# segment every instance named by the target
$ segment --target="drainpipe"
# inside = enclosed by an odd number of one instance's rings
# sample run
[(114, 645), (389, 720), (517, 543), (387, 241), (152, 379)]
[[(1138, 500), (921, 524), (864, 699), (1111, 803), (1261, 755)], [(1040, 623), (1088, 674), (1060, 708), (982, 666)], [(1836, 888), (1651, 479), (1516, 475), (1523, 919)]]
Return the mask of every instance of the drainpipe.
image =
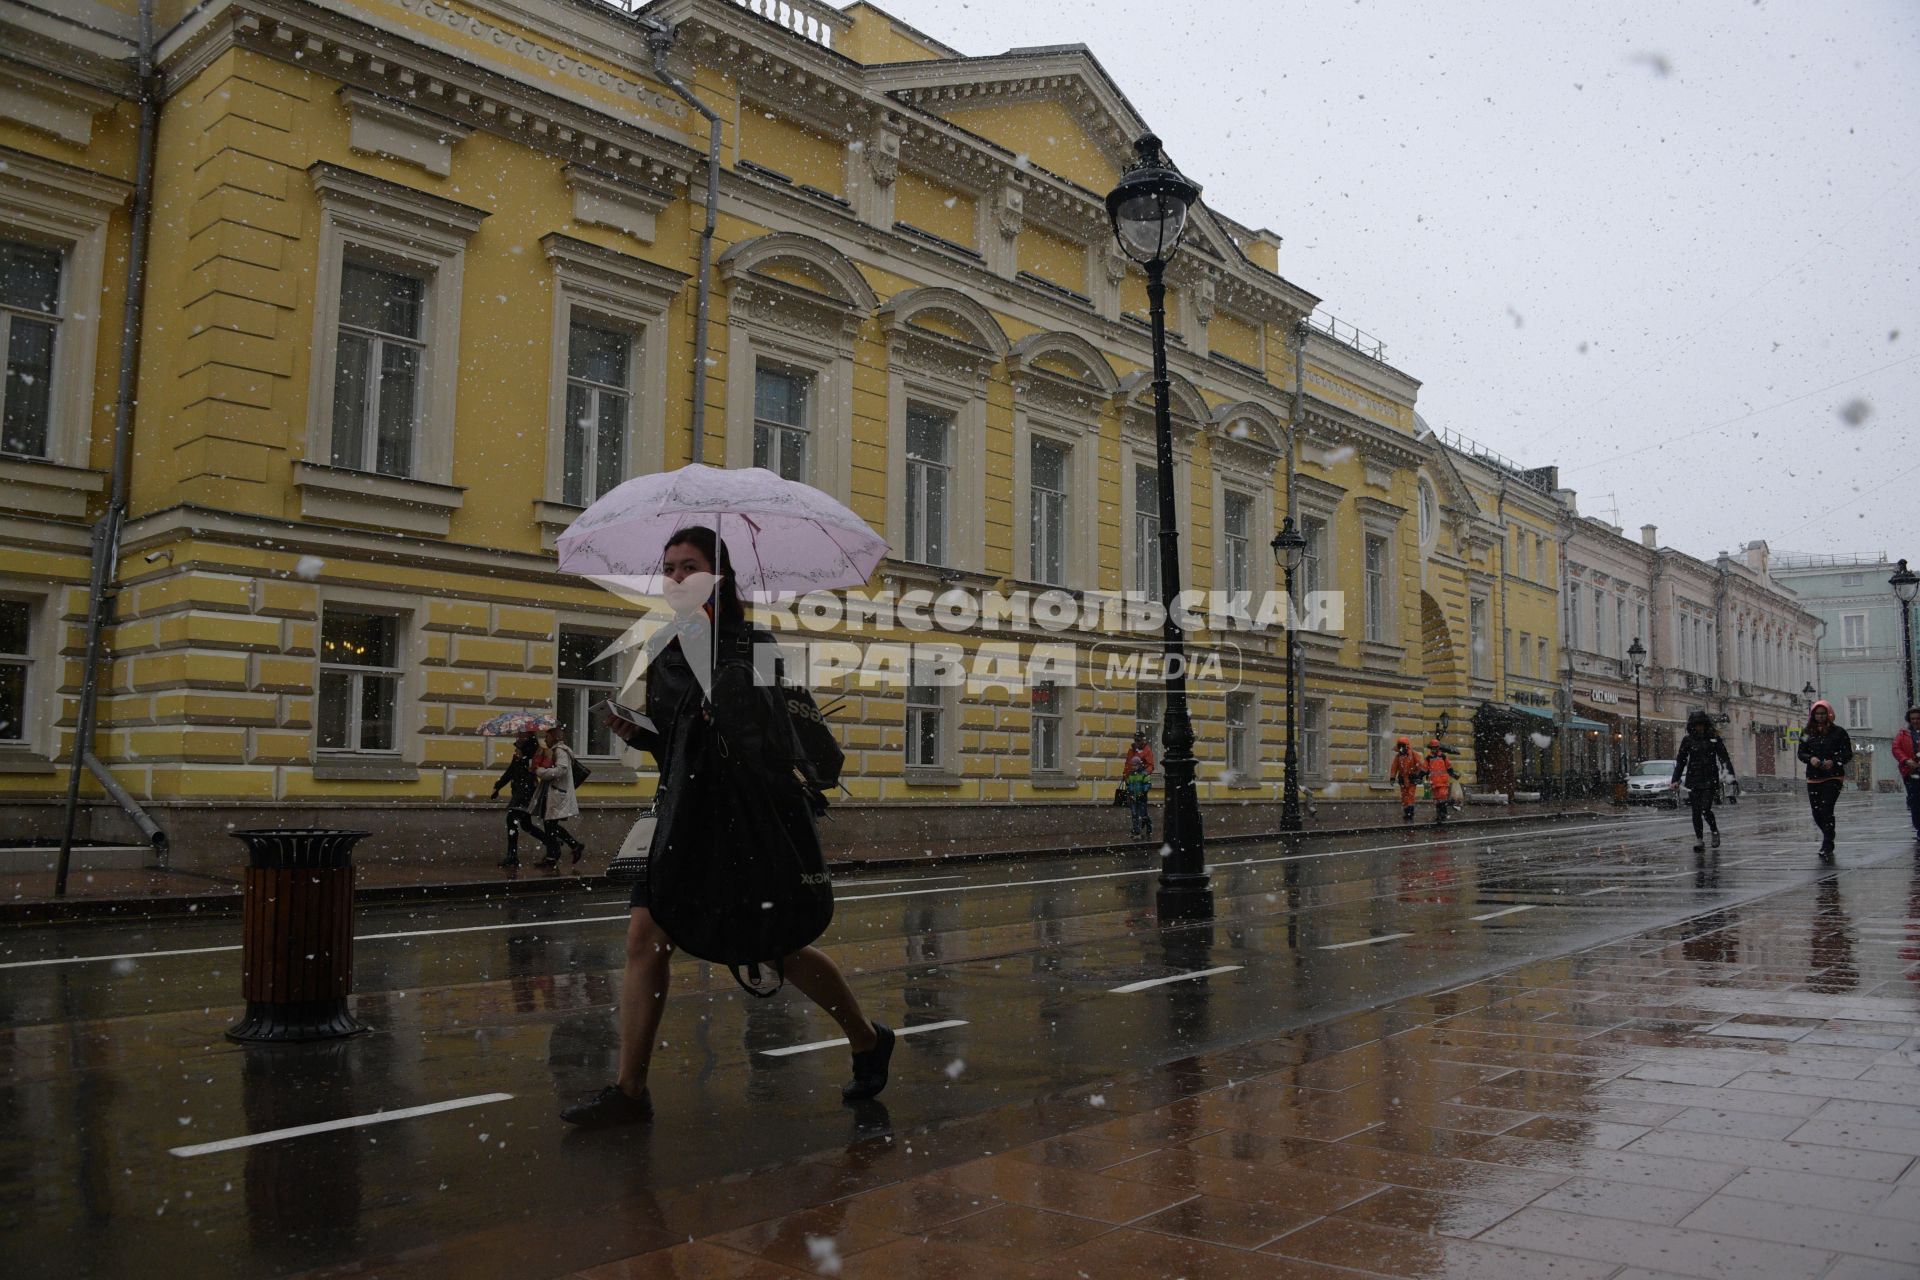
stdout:
[(668, 56), (675, 43), (675, 31), (656, 19), (642, 18), (656, 76), (709, 122), (704, 222), (700, 240), (694, 355), (694, 377), (691, 414), (692, 462), (703, 462), (708, 371), (708, 338), (711, 292), (711, 274), (721, 166), (720, 159), (723, 131), (722, 118), (668, 68)]
[(167, 863), (167, 837), (92, 754), (99, 688), (98, 671), (116, 589), (114, 580), (127, 508), (141, 321), (143, 311), (160, 83), (154, 62), (154, 0), (140, 0), (138, 15), (137, 76), (140, 109), (136, 170), (125, 282), (109, 504), (93, 531), (89, 613), (83, 683), (66, 796), (64, 830), (56, 868), (55, 895), (64, 897), (75, 836), (79, 788), (83, 768), (92, 772), (150, 841), (162, 867)]

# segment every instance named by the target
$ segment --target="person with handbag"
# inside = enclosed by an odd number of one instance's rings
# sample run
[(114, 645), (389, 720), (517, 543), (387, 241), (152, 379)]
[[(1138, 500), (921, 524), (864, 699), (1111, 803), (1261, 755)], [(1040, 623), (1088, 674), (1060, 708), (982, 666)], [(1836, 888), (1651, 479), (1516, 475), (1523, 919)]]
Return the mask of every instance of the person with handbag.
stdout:
[[(757, 637), (748, 626), (732, 564), (711, 529), (694, 525), (675, 532), (665, 546), (661, 570), (674, 588), (700, 575), (716, 587), (704, 609), (717, 658), (708, 697), (678, 636), (648, 662), (644, 711), (653, 731), (609, 713), (609, 725), (624, 742), (655, 754), (660, 776), (656, 832), (646, 875), (632, 882), (624, 975), (619, 1001), (618, 1079), (560, 1114), (569, 1123), (596, 1129), (645, 1122), (654, 1116), (647, 1078), (668, 991), (674, 940), (655, 916), (656, 900), (662, 915), (701, 924), (723, 903), (678, 900), (693, 879), (662, 879), (675, 866), (734, 874), (742, 839), (757, 838), (742, 822), (756, 817), (787, 829), (759, 828), (765, 840), (809, 841), (830, 917), (830, 887), (819, 858), (812, 797), (794, 769), (799, 747), (780, 691), (755, 686), (736, 655)], [(852, 1053), (852, 1077), (840, 1092), (849, 1103), (873, 1098), (886, 1086), (895, 1037), (891, 1029), (867, 1017), (839, 968), (818, 948), (808, 943), (783, 955), (760, 957), (830, 1015), (845, 1034)], [(704, 837), (715, 847), (697, 847)]]
[(579, 818), (576, 784), (585, 774), (585, 767), (578, 764), (567, 740), (566, 726), (556, 725), (543, 733), (550, 763), (534, 770), (543, 784), (544, 803), (541, 814), (548, 837), (549, 855), (536, 865), (543, 869), (551, 869), (559, 865), (558, 847), (562, 842), (570, 849), (572, 862), (578, 865), (585, 853), (585, 844), (561, 825), (563, 821)]
[(1711, 830), (1713, 848), (1720, 847), (1721, 837), (1713, 810), (1718, 795), (1722, 768), (1730, 775), (1734, 770), (1727, 749), (1707, 711), (1695, 710), (1688, 717), (1686, 734), (1679, 749), (1672, 777), (1675, 786), (1683, 783), (1688, 789), (1695, 839), (1694, 852), (1705, 852), (1706, 828)]
[(541, 784), (534, 770), (540, 743), (530, 731), (515, 742), (511, 760), (492, 788), (491, 798), (497, 799), (503, 788), (509, 790), (509, 805), (506, 818), (507, 850), (505, 858), (498, 864), (502, 869), (519, 868), (518, 845), (520, 832), (524, 830), (542, 843), (546, 850), (546, 859), (542, 865), (557, 865), (557, 838), (534, 822), (532, 813)]

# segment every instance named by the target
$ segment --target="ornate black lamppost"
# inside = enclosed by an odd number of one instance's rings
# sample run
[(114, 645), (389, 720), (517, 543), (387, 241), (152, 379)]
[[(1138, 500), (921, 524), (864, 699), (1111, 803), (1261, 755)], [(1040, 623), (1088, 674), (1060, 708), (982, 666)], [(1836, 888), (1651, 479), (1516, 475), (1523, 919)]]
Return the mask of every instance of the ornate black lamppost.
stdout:
[(1276, 563), (1283, 569), (1287, 611), (1286, 644), (1286, 739), (1283, 802), (1280, 826), (1283, 831), (1301, 830), (1302, 820), (1297, 776), (1294, 611), (1295, 573), (1307, 548), (1307, 541), (1296, 529), (1293, 515), (1284, 517), (1282, 528), (1270, 542)]
[(1909, 569), (1907, 559), (1899, 559), (1897, 569), (1888, 580), (1900, 607), (1906, 702), (1902, 712), (1903, 721), (1905, 709), (1916, 705), (1914, 645), (1912, 631), (1912, 606), (1916, 596), (1920, 596), (1920, 575)]
[(1631, 667), (1635, 690), (1635, 732), (1632, 761), (1636, 767), (1645, 755), (1642, 721), (1641, 686), (1642, 664), (1647, 652), (1636, 635), (1626, 652)]
[(1174, 605), (1181, 585), (1166, 349), (1164, 267), (1178, 247), (1199, 187), (1165, 160), (1158, 138), (1148, 134), (1136, 142), (1137, 158), (1105, 200), (1112, 226), (1123, 253), (1146, 270), (1151, 325), (1161, 578), (1166, 614), (1163, 633), (1166, 662), (1164, 730), (1166, 789), (1163, 829), (1167, 849), (1160, 878), (1157, 907), (1162, 918), (1208, 916), (1213, 911), (1195, 780), (1194, 738), (1186, 694), (1184, 638)]

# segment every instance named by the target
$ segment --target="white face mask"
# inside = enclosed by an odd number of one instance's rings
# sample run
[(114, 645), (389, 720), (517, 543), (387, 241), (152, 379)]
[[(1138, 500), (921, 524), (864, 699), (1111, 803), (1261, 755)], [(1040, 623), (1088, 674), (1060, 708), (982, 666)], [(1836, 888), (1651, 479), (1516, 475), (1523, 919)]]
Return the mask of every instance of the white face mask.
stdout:
[(676, 614), (685, 615), (696, 612), (713, 596), (718, 577), (710, 572), (694, 572), (680, 582), (666, 581), (663, 590), (663, 595)]

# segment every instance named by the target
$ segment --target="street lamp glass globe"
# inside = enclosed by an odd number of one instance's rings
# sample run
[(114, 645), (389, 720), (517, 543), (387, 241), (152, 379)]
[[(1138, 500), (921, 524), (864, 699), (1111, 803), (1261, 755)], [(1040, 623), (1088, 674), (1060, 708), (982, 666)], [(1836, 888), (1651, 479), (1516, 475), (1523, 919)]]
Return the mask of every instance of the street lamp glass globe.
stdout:
[(1198, 197), (1201, 188), (1167, 163), (1157, 138), (1149, 134), (1136, 142), (1137, 159), (1106, 199), (1114, 234), (1125, 254), (1140, 265), (1165, 262), (1174, 253), (1184, 231), (1190, 206)]
[(1920, 593), (1920, 576), (1909, 569), (1907, 559), (1900, 559), (1895, 573), (1890, 577), (1889, 582), (1897, 599), (1904, 604), (1912, 604)]
[(1630, 659), (1637, 665), (1643, 660), (1647, 653), (1637, 636), (1626, 651)]
[(1270, 542), (1276, 564), (1289, 572), (1297, 570), (1307, 548), (1307, 541), (1297, 530), (1292, 517), (1284, 517), (1282, 528)]

